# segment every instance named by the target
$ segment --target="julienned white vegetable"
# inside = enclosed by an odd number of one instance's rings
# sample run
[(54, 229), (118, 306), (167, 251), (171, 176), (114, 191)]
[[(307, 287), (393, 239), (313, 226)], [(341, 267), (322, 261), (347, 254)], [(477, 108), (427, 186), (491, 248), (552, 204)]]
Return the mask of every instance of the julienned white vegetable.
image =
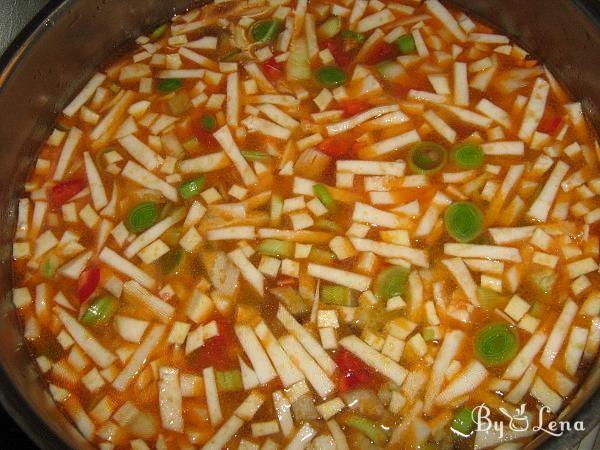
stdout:
[(478, 360), (472, 360), (465, 369), (452, 380), (441, 393), (437, 397), (435, 402), (439, 405), (447, 404), (456, 398), (474, 391), (487, 377), (488, 373), (485, 367)]
[(146, 188), (156, 190), (162, 193), (163, 196), (169, 200), (176, 202), (178, 198), (177, 189), (171, 185), (133, 161), (128, 161), (121, 173), (122, 176)]
[(240, 104), (239, 93), (239, 74), (237, 71), (230, 73), (227, 77), (226, 115), (227, 124), (232, 127), (237, 127), (238, 125)]
[(289, 129), (293, 129), (297, 128), (300, 124), (298, 121), (280, 109), (276, 106), (271, 104), (263, 104), (265, 105), (260, 105), (256, 108), (270, 119), (277, 124), (281, 126)]
[(91, 333), (66, 311), (60, 307), (54, 306), (53, 310), (68, 332), (81, 348), (96, 364), (102, 368), (108, 368), (117, 358), (114, 354), (105, 348)]
[(576, 374), (584, 351), (588, 336), (588, 329), (578, 326), (574, 326), (571, 330), (565, 353), (565, 368), (568, 373), (573, 376)]
[(466, 258), (486, 258), (503, 261), (516, 262), (521, 262), (521, 257), (519, 249), (510, 247), (471, 244), (451, 243), (446, 243), (444, 246), (444, 252), (446, 255)]
[(286, 437), (290, 437), (294, 429), (294, 423), (293, 418), (291, 412), (291, 405), (289, 401), (282, 391), (275, 391), (272, 395), (275, 412), (277, 416), (282, 433)]
[(446, 376), (446, 370), (458, 352), (465, 337), (465, 333), (459, 330), (453, 330), (445, 335), (442, 343), (432, 367), (428, 383), (425, 390), (424, 399), (424, 414), (430, 414), (435, 401), (440, 392)]
[(159, 370), (160, 377), (158, 390), (160, 414), (163, 428), (179, 432), (183, 432), (184, 428), (184, 424), (182, 410), (182, 399), (179, 381), (179, 370), (171, 367), (161, 367)]
[(376, 161), (354, 160), (338, 160), (336, 163), (336, 168), (338, 172), (346, 172), (358, 175), (385, 176), (387, 175), (401, 177), (405, 174), (406, 163), (402, 161)]
[(530, 391), (530, 395), (546, 406), (555, 414), (560, 410), (563, 401), (562, 397), (553, 390), (538, 376), (537, 376), (534, 381)]
[(511, 380), (519, 379), (532, 363), (535, 357), (542, 348), (548, 337), (544, 331), (540, 330), (533, 335), (522, 348), (506, 369), (502, 377)]
[(386, 114), (400, 110), (397, 105), (385, 105), (383, 106), (375, 107), (357, 114), (340, 122), (327, 125), (326, 128), (327, 132), (330, 136), (349, 131), (354, 128), (367, 121), (385, 114)]
[(104, 185), (91, 156), (88, 152), (84, 152), (84, 164), (88, 181), (88, 184), (90, 188), (94, 208), (98, 211), (104, 207), (108, 202)]
[(58, 268), (57, 272), (65, 277), (70, 279), (77, 280), (81, 273), (92, 256), (93, 252), (89, 251), (81, 254), (76, 257)]
[(249, 359), (260, 383), (264, 385), (278, 376), (252, 328), (246, 325), (237, 324), (234, 328), (237, 338)]
[(450, 272), (471, 303), (477, 306), (479, 305), (479, 300), (477, 296), (477, 287), (467, 267), (461, 258), (452, 258), (443, 260), (442, 262)]
[(525, 226), (521, 227), (506, 227), (490, 228), (489, 231), (495, 243), (501, 245), (529, 239), (532, 235), (535, 229), (535, 226)]
[(482, 149), (486, 155), (497, 156), (505, 155), (506, 156), (523, 156), (525, 151), (524, 143), (520, 141), (501, 141), (497, 142), (493, 142), (482, 144)]
[[(327, 421), (327, 426), (335, 442), (337, 450), (349, 450), (349, 448), (346, 437), (344, 432), (339, 425), (334, 419), (332, 419)], [(360, 1), (362, 0), (357, 0), (357, 2)]]
[(307, 270), (308, 275), (330, 282), (339, 284), (361, 292), (366, 291), (369, 287), (371, 283), (371, 278), (363, 275), (332, 267), (313, 263), (309, 263)]
[(83, 135), (82, 131), (76, 127), (72, 127), (69, 132), (65, 141), (58, 160), (56, 166), (53, 176), (53, 181), (61, 181), (66, 172), (76, 148), (78, 145)]
[(229, 127), (225, 125), (214, 133), (213, 135), (218, 142), (229, 157), (240, 174), (244, 183), (248, 186), (256, 183), (258, 179), (256, 175), (245, 159), (242, 155), (231, 133)]
[(242, 120), (242, 124), (247, 128), (249, 132), (253, 132), (278, 139), (285, 140), (289, 139), (291, 132), (289, 129), (267, 120), (254, 116), (249, 116)]
[(285, 448), (285, 450), (302, 450), (306, 449), (309, 445), (312, 439), (316, 436), (317, 432), (309, 423), (305, 423), (298, 431), (294, 437), (290, 440), (288, 444)]
[(171, 305), (160, 298), (155, 296), (138, 283), (137, 281), (129, 280), (123, 284), (123, 293), (130, 301), (133, 300), (139, 303), (141, 307), (155, 315), (160, 321), (167, 323), (172, 319), (175, 313), (175, 308)]
[(537, 372), (537, 367), (535, 364), (531, 364), (519, 380), (507, 394), (505, 397), (505, 400), (516, 405), (522, 400), (529, 390)]
[(273, 334), (264, 321), (262, 321), (254, 327), (254, 331), (260, 340), (271, 360), (279, 376), (284, 387), (288, 387), (305, 378), (282, 348)]
[(339, 344), (360, 359), (365, 363), (383, 375), (387, 377), (398, 385), (402, 385), (407, 375), (407, 370), (391, 359), (383, 355), (374, 349), (355, 335), (350, 335), (340, 339)]
[(234, 240), (249, 239), (251, 240), (256, 238), (255, 227), (251, 226), (232, 226), (230, 227), (226, 227), (214, 229), (207, 232), (207, 240), (217, 241), (222, 240)]
[(334, 391), (335, 387), (332, 381), (323, 370), (303, 347), (293, 335), (287, 335), (280, 338), (279, 342), (291, 360), (302, 372), (311, 385), (320, 397), (325, 398)]
[(398, 258), (403, 259), (419, 267), (429, 267), (427, 251), (423, 250), (384, 242), (375, 241), (368, 239), (351, 237), (350, 240), (357, 251), (362, 252), (371, 252), (377, 255), (387, 258)]
[(231, 164), (231, 161), (225, 152), (222, 151), (203, 155), (193, 158), (184, 160), (179, 163), (179, 170), (185, 174), (210, 172), (222, 169)]
[(396, 229), (394, 228), (399, 228), (402, 223), (401, 219), (396, 214), (375, 208), (365, 203), (357, 202), (354, 206), (352, 220), (356, 222), (366, 223), (372, 225), (377, 225), (382, 227)]
[(540, 364), (548, 369), (552, 365), (566, 338), (569, 328), (577, 313), (578, 305), (573, 300), (568, 299), (555, 323), (540, 358)]
[(562, 161), (558, 161), (546, 182), (540, 193), (532, 204), (527, 212), (528, 217), (541, 222), (545, 222), (551, 209), (563, 179), (566, 175), (569, 169), (569, 165)]
[(203, 374), (205, 393), (207, 403), (208, 413), (211, 425), (214, 427), (218, 426), (223, 420), (216, 381), (215, 372), (213, 367), (208, 367), (203, 370)]
[(84, 105), (91, 99), (98, 87), (100, 87), (106, 78), (106, 75), (101, 73), (96, 73), (86, 84), (80, 93), (63, 109), (63, 113), (68, 117), (73, 117), (80, 109)]
[(153, 288), (156, 282), (152, 277), (108, 247), (104, 247), (99, 256), (99, 260), (121, 273), (136, 281), (143, 286), (149, 289)]
[(461, 42), (466, 42), (467, 38), (465, 34), (452, 14), (437, 0), (426, 0), (425, 4), (427, 9), (439, 20), (441, 21), (446, 28), (457, 40)]
[(118, 391), (123, 392), (129, 385), (147, 362), (150, 355), (153, 352), (160, 342), (166, 330), (166, 325), (154, 324), (142, 342), (136, 349), (128, 361), (127, 364), (121, 371), (112, 383), (113, 387)]
[(148, 170), (153, 171), (157, 169), (164, 162), (162, 157), (155, 152), (143, 142), (133, 135), (129, 135), (119, 139), (119, 144), (135, 159)]
[(541, 119), (544, 113), (547, 98), (549, 90), (549, 83), (542, 78), (537, 78), (535, 82), (526, 108), (518, 135), (522, 141), (529, 142)]
[(248, 259), (241, 249), (238, 248), (228, 253), (229, 258), (239, 269), (243, 277), (247, 280), (249, 284), (253, 286), (260, 295), (264, 295), (264, 277), (252, 263)]
[(280, 304), (277, 313), (277, 318), (288, 332), (295, 336), (307, 351), (316, 361), (328, 376), (332, 376), (335, 371), (337, 366), (333, 360), (311, 333), (304, 328), (283, 305)]
[(139, 251), (148, 246), (174, 225), (184, 219), (184, 213), (178, 212), (168, 217), (157, 223), (136, 237), (136, 238), (125, 250), (124, 255), (128, 258), (133, 258)]

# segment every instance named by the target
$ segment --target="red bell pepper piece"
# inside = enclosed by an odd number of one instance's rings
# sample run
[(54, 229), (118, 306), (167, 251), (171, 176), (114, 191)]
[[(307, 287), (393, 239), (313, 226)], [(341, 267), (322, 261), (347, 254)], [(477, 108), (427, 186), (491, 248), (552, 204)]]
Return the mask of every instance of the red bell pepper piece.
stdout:
[(334, 158), (338, 158), (342, 157), (348, 153), (352, 149), (353, 143), (351, 139), (347, 137), (337, 136), (333, 136), (327, 138), (321, 142), (318, 146), (318, 150)]
[(384, 41), (380, 41), (380, 42), (374, 45), (374, 46), (365, 57), (365, 62), (370, 65), (373, 65), (395, 57), (397, 53), (397, 48), (393, 45)]
[(348, 65), (352, 62), (352, 55), (344, 49), (344, 43), (342, 39), (336, 38), (332, 38), (325, 41), (325, 46), (331, 53), (337, 65), (344, 67)]
[(357, 114), (370, 108), (370, 104), (362, 100), (354, 99), (349, 99), (349, 100), (342, 101), (340, 105), (344, 113), (344, 117), (351, 117)]
[(556, 132), (556, 131), (562, 122), (562, 118), (559, 116), (556, 116), (543, 120), (538, 127), (539, 131), (550, 135)]
[(99, 268), (95, 266), (92, 266), (85, 269), (80, 275), (78, 281), (78, 296), (81, 303), (82, 303), (88, 299), (96, 289), (99, 284), (100, 278), (100, 272)]
[(346, 392), (357, 388), (368, 387), (372, 387), (378, 382), (379, 378), (378, 374), (372, 369), (348, 351), (343, 349), (336, 353), (335, 360), (339, 370), (340, 376), (338, 380), (338, 388), (340, 392)]
[(208, 132), (201, 128), (200, 122), (201, 121), (197, 120), (192, 122), (192, 132), (198, 140), (202, 147), (208, 150), (215, 149), (219, 148), (219, 144), (212, 134)]
[(52, 187), (49, 193), (49, 201), (52, 208), (55, 209), (60, 207), (85, 188), (86, 184), (85, 180), (81, 179), (71, 179), (59, 183)]
[(283, 67), (282, 63), (276, 61), (275, 57), (273, 56), (263, 63), (262, 68), (265, 75), (268, 79), (272, 81), (276, 81), (282, 78), (284, 74)]
[(237, 347), (237, 339), (234, 333), (231, 323), (225, 319), (216, 319), (219, 334), (205, 341), (203, 346), (198, 349), (196, 357), (202, 367), (208, 367), (212, 366), (218, 370), (225, 370), (230, 368), (235, 365), (234, 355)]

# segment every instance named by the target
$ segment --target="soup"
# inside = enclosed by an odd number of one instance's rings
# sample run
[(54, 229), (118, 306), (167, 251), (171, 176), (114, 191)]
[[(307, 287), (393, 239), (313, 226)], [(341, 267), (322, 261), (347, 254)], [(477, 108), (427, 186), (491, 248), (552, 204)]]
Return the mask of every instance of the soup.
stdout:
[(544, 66), (504, 36), (435, 0), (394, 2), (351, 0), (339, 2), (224, 2), (189, 11), (136, 40), (135, 49), (116, 58), (96, 73), (63, 111), (41, 151), (19, 201), (17, 226), (13, 248), (15, 283), (13, 295), (31, 350), (54, 401), (88, 440), (101, 449), (266, 449), (489, 448), (511, 440), (521, 446), (535, 434), (531, 426), (518, 433), (480, 429), (475, 422), (484, 405), (495, 422), (553, 421), (568, 402), (596, 356), (600, 340), (598, 274), (600, 202), (599, 147), (581, 109)]

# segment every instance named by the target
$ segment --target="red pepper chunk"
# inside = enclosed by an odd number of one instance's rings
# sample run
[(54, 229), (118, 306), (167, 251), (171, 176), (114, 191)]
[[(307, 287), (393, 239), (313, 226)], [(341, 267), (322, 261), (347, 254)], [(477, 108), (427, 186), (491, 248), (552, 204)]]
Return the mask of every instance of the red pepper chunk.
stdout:
[(370, 108), (370, 104), (365, 101), (357, 99), (349, 99), (349, 100), (342, 101), (340, 105), (344, 113), (344, 117), (351, 117), (357, 114)]
[(318, 150), (334, 158), (338, 158), (342, 157), (348, 153), (352, 148), (353, 142), (350, 138), (346, 137), (336, 136), (332, 136), (334, 137), (329, 137), (322, 141), (318, 146)]
[(197, 356), (199, 362), (202, 367), (208, 367), (212, 366), (218, 370), (224, 370), (229, 369), (235, 365), (234, 358), (234, 354), (237, 347), (237, 341), (231, 323), (225, 319), (216, 319), (219, 334), (206, 340), (203, 346), (198, 349)]
[(190, 127), (193, 134), (198, 140), (199, 143), (205, 150), (218, 149), (219, 145), (217, 141), (211, 133), (204, 130), (202, 127), (200, 117), (203, 115), (201, 114), (192, 118)]
[(272, 81), (276, 81), (282, 78), (284, 73), (282, 64), (276, 61), (274, 56), (264, 62), (262, 68), (265, 75), (268, 79)]
[(554, 133), (558, 128), (562, 122), (562, 118), (559, 116), (556, 116), (543, 120), (538, 127), (539, 131), (550, 135)]
[(96, 289), (99, 284), (100, 278), (100, 271), (98, 267), (94, 266), (85, 269), (80, 275), (78, 281), (78, 297), (81, 303), (82, 303), (88, 299)]
[(342, 39), (336, 38), (331, 38), (325, 42), (325, 48), (329, 49), (337, 65), (344, 67), (349, 65), (352, 61), (352, 55), (344, 49), (344, 43)]
[(380, 41), (380, 42), (374, 45), (365, 58), (365, 62), (370, 65), (373, 65), (395, 57), (397, 53), (397, 48), (393, 45), (384, 41)]
[(338, 367), (340, 374), (338, 381), (338, 388), (341, 393), (355, 389), (365, 387), (371, 387), (375, 385), (379, 379), (376, 372), (347, 350), (342, 349), (335, 354), (335, 361)]
[(55, 209), (60, 207), (85, 188), (86, 184), (85, 180), (81, 179), (74, 179), (70, 180), (64, 181), (53, 186), (49, 193), (49, 202), (52, 208)]

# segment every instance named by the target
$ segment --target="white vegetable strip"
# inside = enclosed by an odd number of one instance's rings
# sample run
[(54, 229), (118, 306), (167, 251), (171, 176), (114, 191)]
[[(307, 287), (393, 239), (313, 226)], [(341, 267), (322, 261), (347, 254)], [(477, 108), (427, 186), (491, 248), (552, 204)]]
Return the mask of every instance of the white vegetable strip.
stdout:
[(541, 119), (544, 113), (547, 98), (549, 90), (549, 83), (542, 78), (536, 78), (528, 103), (526, 107), (521, 125), (518, 135), (522, 141), (529, 142)]
[(426, 0), (425, 4), (427, 9), (439, 20), (443, 23), (443, 24), (448, 30), (457, 40), (464, 43), (467, 39), (465, 34), (451, 13), (437, 0)]
[(249, 116), (242, 120), (242, 124), (251, 132), (255, 132), (267, 136), (273, 137), (278, 139), (287, 140), (291, 134), (290, 130), (275, 123), (255, 116)]
[(340, 172), (348, 172), (357, 175), (379, 175), (383, 176), (387, 175), (400, 177), (404, 175), (405, 171), (406, 165), (403, 161), (395, 161), (391, 162), (383, 161), (346, 160), (338, 160), (336, 163), (336, 169)]
[(108, 247), (104, 247), (99, 255), (99, 259), (111, 267), (138, 282), (143, 286), (149, 289), (153, 288), (156, 282), (152, 277), (132, 263), (124, 258)]
[(112, 384), (115, 389), (122, 392), (126, 389), (147, 362), (151, 354), (160, 342), (166, 330), (166, 326), (161, 324), (154, 324), (128, 361), (127, 365), (126, 365), (115, 379)]
[(285, 307), (280, 304), (277, 313), (277, 318), (287, 330), (289, 332), (298, 339), (303, 346), (319, 365), (327, 374), (329, 376), (333, 375), (337, 367), (333, 360), (311, 333), (306, 330), (289, 312)]
[(355, 335), (350, 335), (343, 338), (339, 341), (340, 345), (360, 359), (366, 364), (373, 368), (383, 375), (387, 377), (398, 385), (402, 385), (407, 375), (407, 370), (391, 359), (378, 352)]
[(242, 275), (257, 291), (259, 294), (264, 295), (264, 277), (252, 263), (248, 259), (241, 249), (238, 248), (228, 253), (229, 259), (239, 268)]
[(373, 252), (374, 254), (388, 258), (399, 258), (404, 259), (415, 265), (422, 267), (428, 267), (428, 257), (426, 251), (421, 249), (417, 249), (405, 246), (370, 240), (368, 239), (351, 237), (350, 240), (357, 251), (362, 252)]
[(105, 348), (91, 333), (66, 311), (60, 307), (56, 306), (52, 309), (71, 336), (81, 348), (96, 364), (102, 368), (108, 368), (117, 358), (114, 354)]
[(359, 202), (355, 202), (352, 218), (353, 221), (365, 223), (373, 225), (377, 225), (388, 228), (399, 228), (402, 223), (401, 219), (396, 214), (375, 208), (367, 204)]
[(228, 74), (227, 81), (226, 114), (227, 124), (232, 127), (238, 127), (240, 102), (239, 93), (239, 75), (238, 71)]
[(502, 141), (500, 142), (494, 142), (486, 143), (481, 146), (483, 150), (486, 155), (496, 156), (500, 155), (519, 156), (523, 156), (525, 152), (524, 142), (518, 141)]
[(257, 106), (259, 110), (274, 122), (281, 126), (286, 128), (293, 129), (299, 126), (300, 124), (298, 121), (274, 105), (267, 104)]
[(309, 423), (305, 423), (298, 431), (292, 439), (285, 448), (285, 450), (302, 450), (306, 449), (309, 445), (311, 441), (317, 434), (317, 430), (313, 429)]
[(183, 432), (184, 426), (182, 410), (182, 398), (179, 380), (179, 370), (171, 367), (161, 367), (159, 371), (160, 380), (158, 389), (160, 413), (163, 428), (179, 432)]
[(506, 128), (510, 129), (512, 125), (510, 117), (508, 113), (487, 99), (483, 99), (474, 107), (479, 111), (495, 121)]
[(582, 357), (588, 337), (588, 329), (578, 326), (574, 326), (571, 331), (565, 354), (565, 368), (568, 373), (573, 376), (576, 374)]
[(369, 120), (385, 114), (400, 110), (397, 105), (385, 105), (383, 106), (375, 107), (357, 114), (356, 115), (337, 123), (327, 125), (326, 130), (330, 136), (345, 132), (350, 130)]
[(279, 342), (291, 360), (302, 372), (320, 397), (325, 398), (334, 391), (335, 386), (331, 380), (323, 370), (308, 353), (293, 335), (287, 335), (280, 338)]
[(262, 321), (257, 325), (255, 326), (254, 331), (260, 340), (273, 364), (284, 387), (288, 387), (305, 378), (304, 375), (298, 369), (284, 351), (273, 334), (264, 321)]
[(183, 174), (194, 173), (201, 173), (215, 171), (226, 167), (232, 163), (225, 152), (217, 152), (203, 155), (193, 158), (181, 161), (179, 164), (179, 169)]
[(241, 345), (248, 357), (251, 363), (260, 383), (265, 384), (277, 377), (277, 375), (269, 359), (254, 332), (249, 326), (245, 325), (237, 324), (234, 328), (239, 341)]
[(73, 117), (79, 110), (94, 94), (97, 88), (100, 87), (106, 78), (107, 76), (101, 73), (96, 73), (87, 83), (77, 96), (63, 109), (63, 113), (68, 117)]
[(275, 391), (272, 396), (274, 408), (277, 416), (282, 433), (286, 437), (290, 437), (294, 429), (294, 424), (293, 419), (291, 413), (291, 405), (289, 401), (282, 391)]
[(487, 258), (504, 261), (517, 262), (521, 262), (521, 256), (518, 248), (487, 245), (468, 244), (456, 243), (446, 243), (444, 246), (444, 253), (451, 256), (470, 258)]
[(168, 199), (176, 203), (178, 196), (176, 188), (167, 183), (163, 180), (133, 161), (128, 161), (121, 173), (122, 176), (128, 179), (147, 188), (159, 191)]
[(141, 250), (153, 242), (157, 239), (170, 228), (184, 218), (183, 214), (175, 214), (164, 219), (142, 233), (127, 247), (124, 253), (125, 257), (131, 258), (137, 254)]
[(542, 190), (527, 212), (528, 216), (534, 219), (542, 222), (546, 221), (549, 213), (559, 189), (562, 181), (569, 169), (569, 165), (559, 160), (547, 180)]
[(453, 258), (443, 260), (442, 262), (448, 269), (471, 303), (477, 306), (480, 304), (477, 296), (477, 287), (467, 267), (461, 258)]
[(533, 364), (529, 366), (521, 378), (513, 387), (508, 393), (505, 398), (509, 402), (514, 404), (518, 404), (527, 393), (529, 390), (537, 372), (537, 366)]
[(436, 403), (440, 405), (444, 405), (461, 396), (469, 393), (476, 389), (487, 377), (488, 373), (485, 367), (478, 360), (472, 360), (469, 364), (457, 377), (453, 379), (443, 391), (436, 397)]
[(163, 322), (169, 322), (175, 314), (175, 308), (158, 297), (152, 294), (141, 286), (137, 281), (129, 280), (123, 284), (123, 293), (131, 298), (134, 298), (143, 308), (148, 310), (154, 314), (157, 318)]
[(569, 329), (577, 313), (578, 307), (574, 300), (568, 299), (565, 304), (549, 336), (540, 359), (540, 364), (547, 368), (551, 367), (558, 353), (563, 345)]
[(104, 186), (101, 178), (94, 163), (92, 158), (88, 152), (84, 152), (84, 163), (87, 177), (90, 188), (94, 208), (98, 211), (104, 207), (108, 202), (108, 201)]
[(463, 62), (455, 62), (453, 67), (454, 83), (453, 87), (454, 89), (454, 104), (461, 106), (469, 106), (469, 90), (467, 74), (467, 64)]
[[(347, 441), (346, 437), (344, 432), (339, 425), (334, 419), (330, 419), (332, 420), (327, 421), (327, 426), (331, 433), (336, 445), (336, 450), (350, 450)], [(358, 2), (363, 0), (357, 0)]]
[(545, 342), (548, 336), (542, 331), (536, 332), (522, 348), (506, 369), (502, 377), (507, 379), (514, 380), (519, 379), (530, 365), (535, 357), (541, 349)]
[(202, 448), (202, 450), (219, 450), (225, 447), (228, 443), (244, 425), (244, 421), (235, 415), (232, 415), (219, 429), (206, 443)]
[(83, 135), (82, 131), (76, 127), (72, 127), (69, 131), (56, 166), (53, 176), (53, 181), (61, 181), (70, 163), (72, 157)]
[(129, 135), (119, 139), (120, 145), (135, 159), (148, 170), (153, 171), (160, 167), (163, 162), (163, 158), (161, 157), (143, 142), (133, 135)]
[(419, 135), (415, 129), (407, 132), (378, 142), (365, 147), (364, 151), (367, 156), (374, 157), (381, 156), (394, 151), (405, 147), (421, 140)]
[(230, 158), (242, 177), (243, 182), (247, 185), (255, 184), (258, 180), (254, 172), (242, 155), (230, 132), (229, 127), (225, 125), (214, 133), (213, 135)]
[(327, 281), (339, 284), (361, 292), (367, 290), (371, 283), (371, 278), (366, 276), (336, 268), (313, 263), (309, 263), (307, 271), (308, 275)]
[(251, 226), (233, 226), (229, 227), (226, 227), (210, 230), (207, 233), (207, 240), (213, 240), (211, 241), (222, 240), (234, 240), (249, 239), (251, 240), (256, 238), (255, 227)]
[(223, 417), (220, 404), (214, 369), (213, 367), (208, 367), (203, 370), (203, 376), (205, 388), (205, 393), (210, 422), (213, 427), (215, 427), (223, 421)]
[(495, 243), (501, 245), (505, 244), (524, 240), (530, 238), (535, 230), (535, 226), (524, 226), (522, 227), (504, 227), (490, 228), (489, 231)]

